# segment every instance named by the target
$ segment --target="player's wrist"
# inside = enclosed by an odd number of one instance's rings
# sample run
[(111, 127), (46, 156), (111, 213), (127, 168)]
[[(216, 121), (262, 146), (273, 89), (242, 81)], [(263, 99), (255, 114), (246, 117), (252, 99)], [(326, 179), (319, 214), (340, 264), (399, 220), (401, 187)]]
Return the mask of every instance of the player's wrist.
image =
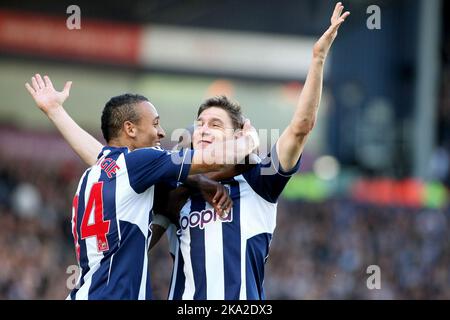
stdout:
[(321, 52), (314, 52), (313, 50), (313, 54), (312, 63), (323, 65), (325, 62), (327, 55), (327, 53)]
[(186, 178), (187, 179), (183, 182), (182, 186), (188, 189), (193, 189), (198, 187), (199, 181), (199, 175), (191, 175)]
[(53, 119), (57, 117), (63, 113), (64, 112), (64, 108), (62, 104), (58, 104), (49, 108), (41, 108), (42, 111), (51, 119)]

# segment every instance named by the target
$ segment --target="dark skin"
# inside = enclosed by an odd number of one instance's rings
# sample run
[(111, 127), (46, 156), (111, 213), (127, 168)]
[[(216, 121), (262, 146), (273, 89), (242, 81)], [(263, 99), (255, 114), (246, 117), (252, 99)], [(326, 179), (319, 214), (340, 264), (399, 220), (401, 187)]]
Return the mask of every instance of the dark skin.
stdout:
[[(230, 212), (233, 204), (231, 199), (226, 189), (219, 181), (226, 180), (235, 177), (252, 168), (255, 165), (247, 163), (234, 166), (225, 170), (198, 175), (190, 176), (187, 181), (187, 187), (182, 186), (168, 192), (162, 192), (165, 196), (157, 198), (160, 200), (154, 203), (154, 210), (159, 214), (164, 214), (173, 224), (178, 224), (179, 216), (180, 211), (191, 195), (200, 192), (202, 196), (207, 202), (211, 204), (219, 215), (223, 216)], [(152, 227), (152, 236), (149, 249), (151, 249), (159, 240), (166, 230), (155, 223)]]

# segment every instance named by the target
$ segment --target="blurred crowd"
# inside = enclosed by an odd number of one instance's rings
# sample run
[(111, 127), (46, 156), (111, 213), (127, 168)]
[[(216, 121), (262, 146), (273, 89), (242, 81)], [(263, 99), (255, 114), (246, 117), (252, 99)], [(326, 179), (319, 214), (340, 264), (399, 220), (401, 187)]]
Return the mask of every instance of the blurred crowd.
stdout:
[[(450, 299), (450, 237), (448, 222), (450, 215), (450, 209), (436, 210), (370, 206), (343, 199), (327, 201), (323, 203), (279, 202), (278, 224), (268, 262), (266, 288), (269, 298), (278, 299)], [(374, 265), (380, 267), (381, 289), (368, 290), (367, 283), (373, 271), (368, 272), (368, 267)]]
[[(449, 208), (437, 210), (369, 206), (345, 199), (334, 199), (319, 203), (280, 200), (277, 227), (272, 243), (266, 271), (265, 287), (267, 299), (450, 299), (450, 269)], [(12, 160), (0, 157), (0, 299), (64, 299), (68, 293), (67, 283), (70, 275), (66, 268), (76, 263), (70, 224), (72, 196), (83, 168), (79, 162), (49, 163), (36, 163), (31, 160)], [(171, 258), (168, 252), (167, 240), (163, 238), (150, 255), (150, 262), (154, 295), (155, 299), (166, 299), (170, 280)], [(381, 273), (381, 289), (368, 290), (366, 283), (369, 275), (366, 268), (371, 265), (379, 266)]]

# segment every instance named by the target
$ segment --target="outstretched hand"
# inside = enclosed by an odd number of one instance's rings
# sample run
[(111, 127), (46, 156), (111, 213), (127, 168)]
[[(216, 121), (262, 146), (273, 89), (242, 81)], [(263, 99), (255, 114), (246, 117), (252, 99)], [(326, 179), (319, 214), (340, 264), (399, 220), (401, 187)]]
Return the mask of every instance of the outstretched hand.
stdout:
[(343, 13), (342, 14), (344, 7), (340, 1), (336, 5), (330, 21), (332, 22), (330, 26), (315, 44), (313, 48), (313, 57), (318, 58), (325, 59), (333, 42), (337, 35), (340, 26), (350, 14), (349, 10)]
[(32, 85), (26, 82), (25, 86), (35, 101), (37, 105), (43, 112), (47, 114), (53, 110), (57, 108), (62, 106), (62, 105), (69, 95), (70, 90), (72, 83), (71, 81), (66, 82), (63, 91), (56, 91), (48, 75), (43, 78), (38, 74), (37, 74), (31, 78)]

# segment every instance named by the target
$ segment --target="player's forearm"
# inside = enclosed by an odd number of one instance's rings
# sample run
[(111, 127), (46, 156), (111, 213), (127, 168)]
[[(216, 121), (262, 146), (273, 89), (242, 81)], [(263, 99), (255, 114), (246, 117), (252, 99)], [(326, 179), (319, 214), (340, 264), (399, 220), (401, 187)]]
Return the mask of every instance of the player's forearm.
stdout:
[(103, 147), (101, 143), (84, 130), (70, 117), (62, 106), (57, 108), (46, 114), (70, 146), (86, 164), (91, 165), (95, 164), (98, 155)]
[(168, 193), (168, 197), (167, 202), (165, 206), (165, 215), (172, 223), (176, 223), (179, 217), (179, 214), (181, 210), (191, 194), (191, 190), (185, 186), (180, 186), (173, 190)]
[(203, 174), (208, 178), (215, 181), (219, 181), (223, 180), (230, 179), (243, 173), (247, 171), (257, 164), (259, 159), (255, 153), (251, 153), (245, 158), (245, 162), (236, 165), (224, 167), (222, 170), (210, 172)]
[(206, 177), (210, 179), (215, 181), (219, 181), (232, 178), (233, 177), (237, 175), (236, 173), (235, 166), (228, 166), (219, 171), (208, 172), (204, 174)]
[(217, 142), (202, 150), (196, 151), (192, 159), (192, 164), (190, 174), (203, 173), (212, 171), (216, 171), (229, 168), (240, 162), (249, 154), (258, 147), (259, 140), (253, 135), (246, 135), (237, 139), (231, 140), (227, 140), (223, 142)]
[(156, 223), (152, 223), (151, 227), (152, 231), (152, 235), (151, 240), (149, 246), (149, 250), (151, 250), (157, 243), (165, 232), (167, 228), (167, 226), (163, 226)]
[(198, 188), (201, 182), (204, 178), (206, 174), (194, 174), (188, 176), (184, 183), (184, 187), (188, 187), (183, 189), (185, 189), (187, 193), (189, 193), (189, 189), (188, 188)]
[(233, 177), (237, 176), (250, 169), (256, 164), (240, 164), (232, 166), (227, 167), (219, 171), (210, 172), (203, 174), (210, 179), (215, 181), (219, 181), (233, 178)]
[(294, 134), (298, 136), (305, 136), (313, 129), (316, 119), (322, 93), (323, 79), (323, 71), (325, 59), (318, 57), (313, 57), (313, 58), (303, 89), (300, 96), (294, 116), (290, 124), (291, 129)]

